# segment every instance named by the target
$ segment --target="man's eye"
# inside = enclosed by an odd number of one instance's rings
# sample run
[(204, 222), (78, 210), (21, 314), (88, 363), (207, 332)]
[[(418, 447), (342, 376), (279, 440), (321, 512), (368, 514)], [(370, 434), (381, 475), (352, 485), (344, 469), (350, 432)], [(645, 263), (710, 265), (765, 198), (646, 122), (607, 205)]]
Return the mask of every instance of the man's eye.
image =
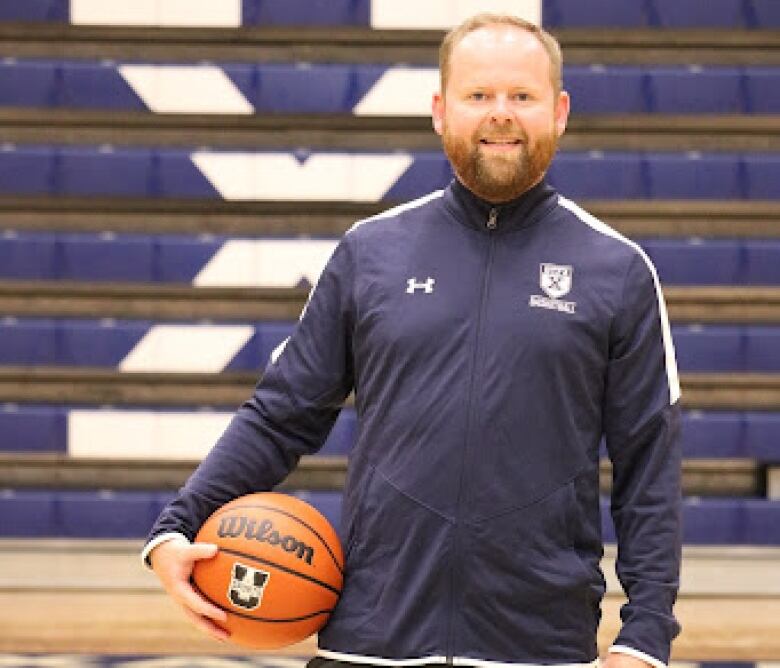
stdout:
[(482, 101), (486, 99), (486, 94), (481, 92), (475, 92), (470, 94), (470, 98), (473, 100), (478, 101)]
[(529, 95), (526, 93), (517, 93), (513, 96), (515, 100), (520, 101), (526, 101), (530, 99)]

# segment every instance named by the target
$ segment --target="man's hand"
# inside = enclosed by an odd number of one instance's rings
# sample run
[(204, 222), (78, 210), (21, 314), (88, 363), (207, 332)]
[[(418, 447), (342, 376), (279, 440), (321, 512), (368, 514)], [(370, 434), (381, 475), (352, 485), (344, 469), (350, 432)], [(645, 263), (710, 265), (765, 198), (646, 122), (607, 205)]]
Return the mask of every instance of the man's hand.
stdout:
[(174, 539), (162, 543), (154, 548), (149, 555), (152, 567), (167, 593), (181, 606), (185, 613), (198, 628), (220, 641), (226, 641), (230, 634), (214, 622), (225, 622), (227, 618), (226, 613), (202, 597), (191, 585), (190, 579), (194, 565), (197, 560), (211, 558), (216, 555), (218, 548), (215, 544), (199, 543), (190, 544), (183, 539)]
[(601, 668), (653, 668), (652, 665), (640, 659), (625, 653), (613, 652), (609, 652), (601, 663)]

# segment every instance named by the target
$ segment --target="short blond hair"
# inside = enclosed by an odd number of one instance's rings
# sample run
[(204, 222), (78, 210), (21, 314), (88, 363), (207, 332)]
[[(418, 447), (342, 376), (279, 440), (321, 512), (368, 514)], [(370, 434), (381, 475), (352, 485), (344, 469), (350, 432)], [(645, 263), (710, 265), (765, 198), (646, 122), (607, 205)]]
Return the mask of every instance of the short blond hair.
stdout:
[(513, 15), (483, 12), (471, 17), (449, 31), (444, 38), (439, 49), (439, 61), (441, 94), (445, 93), (449, 72), (451, 54), (455, 46), (468, 34), (484, 27), (495, 25), (503, 25), (512, 26), (535, 35), (544, 48), (550, 60), (551, 81), (556, 95), (562, 91), (562, 54), (560, 46), (555, 37), (534, 23)]

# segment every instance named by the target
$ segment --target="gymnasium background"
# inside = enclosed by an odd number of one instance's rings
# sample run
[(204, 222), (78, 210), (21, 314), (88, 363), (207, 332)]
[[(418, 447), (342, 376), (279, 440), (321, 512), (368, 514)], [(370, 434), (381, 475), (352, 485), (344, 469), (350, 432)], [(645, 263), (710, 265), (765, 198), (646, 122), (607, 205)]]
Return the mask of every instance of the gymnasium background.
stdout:
[[(278, 655), (251, 655), (207, 639), (191, 628), (137, 561), (142, 538), (159, 510), (220, 433), (233, 410), (249, 393), (271, 350), (286, 337), (336, 240), (355, 220), (447, 184), (451, 174), (429, 122), (430, 96), (437, 86), (436, 52), (444, 30), (478, 10), (510, 11), (542, 23), (560, 37), (565, 53), (565, 86), (573, 96), (573, 118), (551, 172), (551, 181), (624, 234), (638, 240), (656, 263), (665, 286), (683, 381), (684, 420), (685, 556), (678, 612), (684, 629), (673, 650), (677, 664), (780, 665), (780, 0), (0, 0), (0, 653), (0, 666), (269, 666), (300, 668), (312, 642)], [(286, 486), (338, 522), (341, 488), (355, 425), (354, 411), (347, 406), (322, 453), (303, 462)], [(621, 597), (611, 566), (614, 545), (604, 561), (609, 581), (601, 646), (615, 634)], [(603, 488), (608, 491), (611, 471), (603, 462)]]

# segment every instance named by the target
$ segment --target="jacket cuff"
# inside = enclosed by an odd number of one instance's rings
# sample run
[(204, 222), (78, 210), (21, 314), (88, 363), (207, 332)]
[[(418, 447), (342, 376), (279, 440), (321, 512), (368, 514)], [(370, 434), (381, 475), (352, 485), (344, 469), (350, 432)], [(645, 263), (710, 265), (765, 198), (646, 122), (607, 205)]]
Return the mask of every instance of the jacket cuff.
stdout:
[(151, 563), (149, 556), (152, 550), (160, 544), (173, 540), (181, 539), (189, 543), (187, 537), (180, 533), (174, 532), (169, 532), (157, 536), (146, 544), (143, 549), (140, 556), (144, 567), (151, 570)]
[(666, 668), (666, 664), (662, 661), (643, 652), (624, 645), (612, 645), (608, 650), (609, 653), (617, 653), (630, 655), (647, 663), (656, 668)]

